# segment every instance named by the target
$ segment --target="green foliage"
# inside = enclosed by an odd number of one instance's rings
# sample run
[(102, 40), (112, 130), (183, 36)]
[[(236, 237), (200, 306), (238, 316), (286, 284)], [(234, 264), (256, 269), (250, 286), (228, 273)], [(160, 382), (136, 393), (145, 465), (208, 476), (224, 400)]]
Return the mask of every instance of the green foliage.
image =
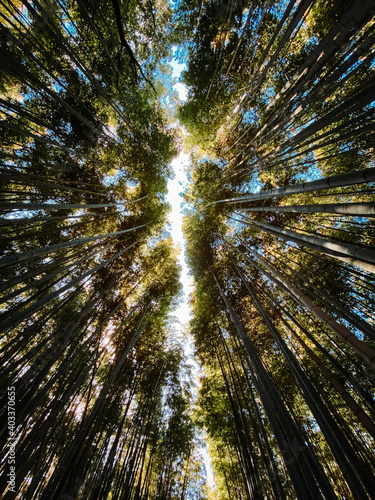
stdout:
[[(3, 374), (1, 385), (3, 420), (7, 417), (8, 386), (16, 389), (17, 496), (28, 500), (53, 498), (202, 500), (207, 499), (370, 498), (374, 487), (374, 397), (375, 321), (373, 193), (374, 57), (373, 8), (370, 2), (330, 1), (180, 1), (170, 4), (164, 0), (35, 1), (18, 0), (0, 3), (0, 105), (1, 149), (0, 340)], [(185, 193), (186, 256), (195, 280), (190, 328), (204, 373), (195, 405), (184, 351), (176, 345), (170, 314), (180, 301), (178, 254), (170, 237), (163, 238), (169, 207), (165, 200), (170, 164), (183, 145), (176, 116), (187, 131), (183, 146), (191, 153), (190, 184)], [(188, 101), (179, 103), (168, 63), (172, 53), (187, 64), (181, 79), (189, 87)], [(207, 488), (201, 454), (202, 438), (196, 427), (207, 434), (217, 487)], [(3, 492), (12, 493), (7, 479), (10, 440), (6, 428), (1, 434)]]
[[(312, 477), (315, 459), (328, 482), (320, 485), (327, 496), (358, 498), (371, 496), (368, 481), (373, 481), (374, 462), (366, 450), (374, 430), (370, 422), (374, 410), (369, 389), (373, 375), (365, 351), (374, 352), (374, 298), (372, 257), (354, 260), (343, 257), (356, 245), (356, 255), (363, 251), (373, 252), (373, 226), (371, 212), (350, 213), (352, 203), (365, 204), (373, 194), (373, 178), (351, 183), (358, 171), (372, 167), (372, 149), (366, 137), (365, 122), (373, 120), (373, 96), (367, 93), (373, 78), (373, 46), (368, 37), (373, 14), (369, 7), (356, 19), (357, 8), (348, 2), (318, 2), (300, 2), (299, 7), (280, 2), (239, 2), (181, 3), (175, 18), (190, 22), (188, 29), (179, 24), (175, 29), (190, 57), (183, 79), (189, 87), (189, 98), (179, 111), (179, 117), (189, 131), (188, 146), (193, 148), (192, 183), (185, 196), (190, 208), (184, 224), (187, 241), (187, 257), (197, 285), (192, 300), (194, 312), (191, 328), (205, 373), (199, 397), (199, 421), (208, 433), (217, 489), (214, 498), (293, 498), (301, 496), (293, 470), (304, 461), (300, 442), (309, 442), (312, 454), (305, 477), (306, 487)], [(295, 425), (295, 436), (289, 444), (268, 406), (269, 399), (276, 408), (277, 394), (281, 394), (290, 429)], [(304, 182), (348, 173), (346, 181), (335, 188), (302, 187)], [(346, 473), (341, 453), (350, 461), (361, 460), (369, 475), (358, 473), (355, 485)], [(356, 337), (356, 348), (344, 339), (346, 335)], [(264, 368), (263, 373), (254, 365), (258, 355)], [(333, 415), (334, 422), (321, 417), (325, 411)], [(359, 420), (355, 408), (367, 416)], [(296, 195), (287, 192), (294, 185)], [(337, 434), (336, 444), (330, 439)]]
[[(33, 431), (22, 435), (17, 445), (17, 459), (22, 466), (17, 472), (17, 490), (23, 498), (67, 497), (72, 498), (155, 498), (164, 491), (163, 498), (176, 498), (180, 489), (200, 491), (200, 461), (189, 411), (189, 392), (178, 382), (182, 355), (176, 347), (170, 347), (169, 313), (178, 304), (181, 288), (177, 252), (170, 238), (161, 239), (169, 207), (164, 198), (172, 159), (177, 154), (176, 133), (156, 99), (153, 83), (167, 58), (171, 11), (166, 2), (43, 2), (35, 4), (26, 1), (1, 10), (2, 64), (1, 77), (1, 136), (2, 224), (3, 230), (2, 257), (9, 260), (1, 287), (1, 346), (3, 370), (2, 397), (6, 397), (7, 387), (14, 384), (17, 396), (17, 425)], [(7, 489), (5, 461), (2, 465), (3, 490)], [(6, 452), (8, 435), (3, 432), (1, 447)], [(177, 478), (185, 470), (183, 485)]]

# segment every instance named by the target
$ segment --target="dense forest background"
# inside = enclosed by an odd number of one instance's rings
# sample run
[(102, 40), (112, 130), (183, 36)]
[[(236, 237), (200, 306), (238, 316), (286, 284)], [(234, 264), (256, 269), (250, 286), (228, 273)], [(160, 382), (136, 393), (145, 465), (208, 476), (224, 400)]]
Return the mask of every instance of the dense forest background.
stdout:
[[(375, 498), (374, 417), (375, 344), (374, 151), (375, 112), (375, 5), (371, 0), (178, 0), (0, 0), (0, 177), (1, 181), (0, 332), (2, 416), (0, 469), (2, 498), (32, 499), (310, 500)], [(181, 299), (177, 250), (168, 231), (167, 181), (172, 174), (170, 163), (182, 149), (190, 154), (190, 184), (184, 195), (187, 259), (196, 284), (191, 299), (193, 314), (190, 326), (203, 372), (197, 401), (183, 347), (175, 339), (172, 312)], [(187, 101), (181, 103), (173, 86), (171, 62), (173, 54), (185, 67), (181, 78), (188, 89)], [(203, 431), (208, 443), (216, 487), (208, 487), (202, 455)]]

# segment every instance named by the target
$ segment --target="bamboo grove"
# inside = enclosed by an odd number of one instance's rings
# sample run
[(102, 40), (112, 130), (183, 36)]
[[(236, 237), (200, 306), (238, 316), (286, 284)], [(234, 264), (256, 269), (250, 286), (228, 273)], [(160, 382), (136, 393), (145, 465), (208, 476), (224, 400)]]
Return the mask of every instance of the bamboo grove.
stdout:
[[(0, 0), (1, 253), (0, 258), (1, 410), (1, 494), (8, 499), (153, 499), (262, 500), (372, 499), (375, 491), (375, 427), (374, 382), (375, 378), (374, 115), (375, 6), (371, 0), (181, 0), (169, 3), (165, 0)], [(176, 249), (166, 230), (168, 205), (165, 201), (171, 161), (178, 153), (182, 142), (175, 115), (185, 127), (184, 144), (190, 155), (190, 185), (185, 193), (187, 256), (195, 281), (190, 328), (204, 373), (194, 412), (185, 352), (176, 340), (170, 315), (182, 295)], [(187, 101), (176, 111), (168, 61), (174, 50), (186, 64), (183, 79), (189, 90)], [(206, 430), (216, 487), (206, 487), (198, 426)], [(16, 457), (15, 485), (8, 476), (12, 456)], [(15, 395), (15, 407), (7, 405), (10, 393)]]
[(374, 303), (374, 149), (374, 3), (370, 1), (267, 1), (251, 2), (237, 0), (220, 2), (181, 2), (179, 34), (188, 53), (188, 67), (183, 76), (189, 88), (189, 98), (178, 113), (189, 134), (187, 141), (192, 153), (192, 182), (184, 198), (191, 205), (185, 221), (189, 263), (197, 283), (192, 302), (194, 313), (191, 327), (206, 375), (199, 396), (199, 419), (208, 434), (216, 480), (215, 499), (266, 499), (375, 498), (374, 421), (375, 340)]
[[(166, 90), (155, 77), (169, 52), (171, 8), (164, 2), (51, 1), (7, 0), (0, 3), (1, 70), (1, 228), (1, 358), (2, 422), (6, 422), (9, 389), (16, 395), (15, 424), (1, 427), (1, 490), (5, 498), (39, 499), (176, 498), (201, 490), (201, 464), (196, 447), (196, 435), (189, 411), (189, 391), (181, 376), (184, 364), (181, 347), (174, 341), (167, 314), (179, 300), (180, 288), (177, 255), (170, 238), (163, 234), (168, 206), (164, 200), (171, 159), (176, 155), (176, 134), (159, 102)], [(11, 450), (16, 457), (15, 487), (8, 479)]]

